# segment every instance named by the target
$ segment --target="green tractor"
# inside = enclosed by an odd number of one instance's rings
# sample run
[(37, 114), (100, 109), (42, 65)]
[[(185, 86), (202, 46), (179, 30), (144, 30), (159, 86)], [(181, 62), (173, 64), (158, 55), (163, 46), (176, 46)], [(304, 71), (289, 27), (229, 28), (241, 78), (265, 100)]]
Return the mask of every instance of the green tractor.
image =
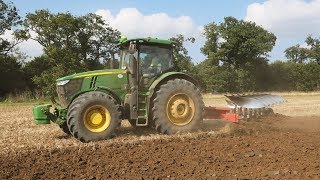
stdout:
[(36, 124), (48, 124), (52, 121), (60, 126), (64, 132), (72, 135), (79, 140), (83, 142), (95, 141), (112, 138), (115, 134), (121, 123), (121, 121), (127, 119), (133, 127), (146, 126), (156, 129), (159, 133), (171, 134), (181, 132), (187, 132), (195, 130), (200, 126), (203, 120), (204, 105), (201, 94), (197, 86), (197, 81), (190, 76), (184, 73), (175, 71), (173, 53), (173, 49), (175, 45), (174, 41), (155, 39), (157, 38), (141, 38), (133, 39), (121, 38), (119, 44), (120, 52), (120, 65), (119, 69), (109, 69), (93, 71), (75, 74), (57, 79), (57, 92), (59, 100), (59, 105), (55, 104), (54, 112), (50, 111), (51, 105), (41, 105), (33, 108), (34, 119)]

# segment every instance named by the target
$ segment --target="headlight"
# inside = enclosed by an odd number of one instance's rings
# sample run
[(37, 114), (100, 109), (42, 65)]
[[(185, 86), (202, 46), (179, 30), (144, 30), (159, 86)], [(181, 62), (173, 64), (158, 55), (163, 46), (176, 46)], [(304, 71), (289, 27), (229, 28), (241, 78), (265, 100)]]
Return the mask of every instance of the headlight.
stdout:
[(62, 81), (58, 81), (57, 84), (58, 86), (62, 86), (68, 83), (70, 80), (64, 80)]

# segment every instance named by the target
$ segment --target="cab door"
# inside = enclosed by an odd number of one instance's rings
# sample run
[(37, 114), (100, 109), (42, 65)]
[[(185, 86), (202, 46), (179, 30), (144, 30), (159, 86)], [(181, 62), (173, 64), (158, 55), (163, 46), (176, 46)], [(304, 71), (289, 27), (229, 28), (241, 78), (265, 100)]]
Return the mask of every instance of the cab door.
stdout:
[(139, 52), (139, 87), (143, 89), (148, 89), (148, 88), (154, 80), (156, 78), (171, 67), (172, 67), (172, 63), (171, 48), (167, 46), (151, 45), (147, 44), (149, 45), (140, 45)]

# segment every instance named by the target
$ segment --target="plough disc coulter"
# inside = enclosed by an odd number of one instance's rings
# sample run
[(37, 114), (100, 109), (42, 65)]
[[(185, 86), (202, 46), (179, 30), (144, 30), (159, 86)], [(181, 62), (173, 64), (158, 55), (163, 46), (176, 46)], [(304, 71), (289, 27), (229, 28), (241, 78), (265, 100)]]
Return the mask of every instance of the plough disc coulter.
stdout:
[(285, 102), (285, 99), (282, 97), (277, 95), (263, 94), (250, 94), (248, 95), (224, 95), (229, 99), (226, 99), (227, 107), (205, 107), (205, 112), (204, 119), (210, 120), (213, 119), (224, 119), (233, 122), (238, 122), (242, 119), (258, 118), (264, 116), (266, 116), (273, 113), (272, 106), (280, 104)]

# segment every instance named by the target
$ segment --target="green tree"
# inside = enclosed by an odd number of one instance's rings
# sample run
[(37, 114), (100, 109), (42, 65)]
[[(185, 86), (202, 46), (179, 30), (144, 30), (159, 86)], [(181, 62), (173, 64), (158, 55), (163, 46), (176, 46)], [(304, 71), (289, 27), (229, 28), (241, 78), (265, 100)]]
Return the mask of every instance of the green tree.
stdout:
[[(28, 37), (35, 40), (41, 44), (46, 49), (62, 49), (74, 52), (77, 57), (78, 61), (81, 61), (82, 65), (89, 70), (91, 69), (95, 69), (100, 66), (100, 61), (110, 59), (116, 54), (117, 50), (115, 43), (117, 42), (120, 32), (111, 28), (100, 16), (90, 13), (84, 16), (76, 17), (69, 13), (61, 13), (55, 14), (51, 13), (47, 10), (40, 10), (33, 13), (29, 13), (26, 18), (23, 24), (25, 28), (22, 32), (25, 32)], [(34, 37), (29, 34), (30, 30), (36, 33)]]
[(320, 63), (320, 40), (319, 38), (315, 38), (310, 35), (310, 36), (307, 37), (305, 41), (308, 46), (308, 48), (304, 48), (302, 47), (298, 44), (294, 46), (292, 46), (286, 49), (284, 52), (288, 60), (293, 62), (296, 63), (305, 63), (308, 61), (315, 61), (319, 63)]
[(272, 90), (279, 91), (289, 91), (294, 90), (293, 83), (290, 77), (289, 64), (296, 64), (290, 61), (288, 62), (279, 61), (279, 60), (274, 62), (269, 65), (270, 69), (270, 73), (269, 75), (272, 80), (271, 87)]
[(285, 53), (286, 58), (295, 63), (303, 63), (307, 61), (309, 57), (310, 51), (309, 49), (300, 47), (300, 45), (298, 44), (294, 46), (292, 46), (286, 49), (284, 53)]
[(40, 43), (44, 48), (44, 52), (51, 68), (34, 78), (34, 82), (40, 87), (53, 93), (55, 88), (54, 87), (55, 79), (59, 77), (78, 72), (92, 70), (100, 69), (104, 68), (104, 64), (108, 62), (112, 65), (118, 50), (116, 46), (116, 43), (120, 35), (119, 31), (111, 28), (100, 16), (90, 13), (83, 16), (75, 16), (69, 13), (51, 13), (47, 10), (40, 10), (33, 13), (29, 13), (23, 23), (24, 29), (17, 33), (17, 38), (24, 39), (32, 39)]
[(180, 34), (174, 37), (170, 38), (170, 40), (176, 42), (173, 54), (174, 53), (175, 64), (177, 68), (177, 70), (182, 71), (186, 71), (190, 73), (194, 73), (194, 65), (192, 62), (192, 58), (188, 55), (188, 51), (185, 47), (185, 43), (193, 43), (195, 42), (195, 38), (191, 37), (187, 38)]
[(36, 88), (36, 86), (33, 81), (32, 79), (35, 77), (39, 77), (44, 72), (46, 72), (52, 68), (52, 67), (49, 62), (48, 56), (44, 55), (38, 57), (36, 57), (30, 61), (26, 62), (22, 69), (24, 73), (26, 81), (28, 88), (32, 90)]
[(204, 36), (206, 37), (206, 41), (203, 47), (201, 48), (201, 52), (208, 58), (197, 67), (201, 79), (206, 82), (208, 92), (209, 91), (230, 92), (253, 91), (261, 90), (265, 91), (270, 87), (266, 84), (271, 81), (266, 74), (269, 74), (268, 63), (268, 54), (274, 47), (276, 39), (275, 35), (252, 22), (248, 22), (231, 17), (226, 17), (221, 24), (211, 23), (207, 24), (204, 28)]
[[(13, 91), (18, 91), (25, 88), (25, 84), (23, 71), (21, 70), (22, 64), (19, 60), (19, 53), (16, 53), (15, 57), (12, 53), (15, 49), (13, 48), (20, 42), (15, 40), (9, 41), (0, 37), (0, 79), (1, 84), (0, 91), (0, 97), (3, 97), (4, 95)], [(0, 36), (2, 36), (7, 31), (13, 30), (13, 28), (21, 23), (20, 17), (15, 6), (11, 3), (7, 3), (1, 0), (0, 1)]]
[(210, 23), (204, 26), (204, 30), (205, 30), (204, 34), (206, 38), (206, 41), (203, 47), (200, 49), (203, 54), (210, 58), (210, 55), (214, 53), (217, 53), (218, 49), (219, 42), (218, 41), (220, 36), (219, 35), (219, 30), (218, 32), (219, 27), (216, 23), (212, 22), (214, 23)]
[[(4, 31), (10, 30), (15, 26), (21, 23), (20, 16), (18, 15), (16, 7), (10, 3), (6, 3), (2, 0), (0, 0), (0, 35), (2, 35), (6, 32)], [(18, 42), (10, 42), (0, 37), (0, 55), (6, 54), (10, 52)]]
[(204, 34), (206, 38), (206, 41), (204, 46), (201, 50), (203, 54), (207, 55), (207, 58), (215, 59), (231, 65), (235, 66), (236, 68), (244, 66), (247, 62), (251, 62), (262, 58), (265, 59), (268, 57), (268, 53), (272, 50), (275, 44), (276, 37), (273, 33), (269, 32), (261, 27), (252, 22), (247, 22), (243, 20), (238, 20), (233, 17), (226, 17), (223, 22), (218, 25), (213, 22), (209, 24), (204, 27)]
[(202, 89), (208, 92), (237, 92), (239, 87), (237, 83), (237, 78), (236, 80), (237, 75), (235, 71), (229, 66), (225, 65), (217, 66), (215, 61), (211, 59), (207, 59), (196, 66), (197, 71), (202, 83)]
[(316, 61), (316, 62), (320, 63), (320, 38), (313, 38), (312, 36), (308, 36), (305, 42), (306, 42), (309, 47), (310, 45), (309, 58), (311, 59)]
[(0, 97), (2, 97), (6, 94), (11, 92), (15, 90), (19, 90), (25, 88), (25, 86), (24, 75), (21, 69), (21, 64), (15, 57), (11, 56), (0, 55), (0, 81), (2, 85), (0, 87)]
[(271, 72), (269, 76), (272, 80), (272, 90), (281, 91), (310, 91), (319, 90), (320, 86), (320, 66), (315, 62), (296, 63), (291, 61), (284, 62), (280, 61), (277, 61), (270, 64), (270, 68), (269, 68)]

